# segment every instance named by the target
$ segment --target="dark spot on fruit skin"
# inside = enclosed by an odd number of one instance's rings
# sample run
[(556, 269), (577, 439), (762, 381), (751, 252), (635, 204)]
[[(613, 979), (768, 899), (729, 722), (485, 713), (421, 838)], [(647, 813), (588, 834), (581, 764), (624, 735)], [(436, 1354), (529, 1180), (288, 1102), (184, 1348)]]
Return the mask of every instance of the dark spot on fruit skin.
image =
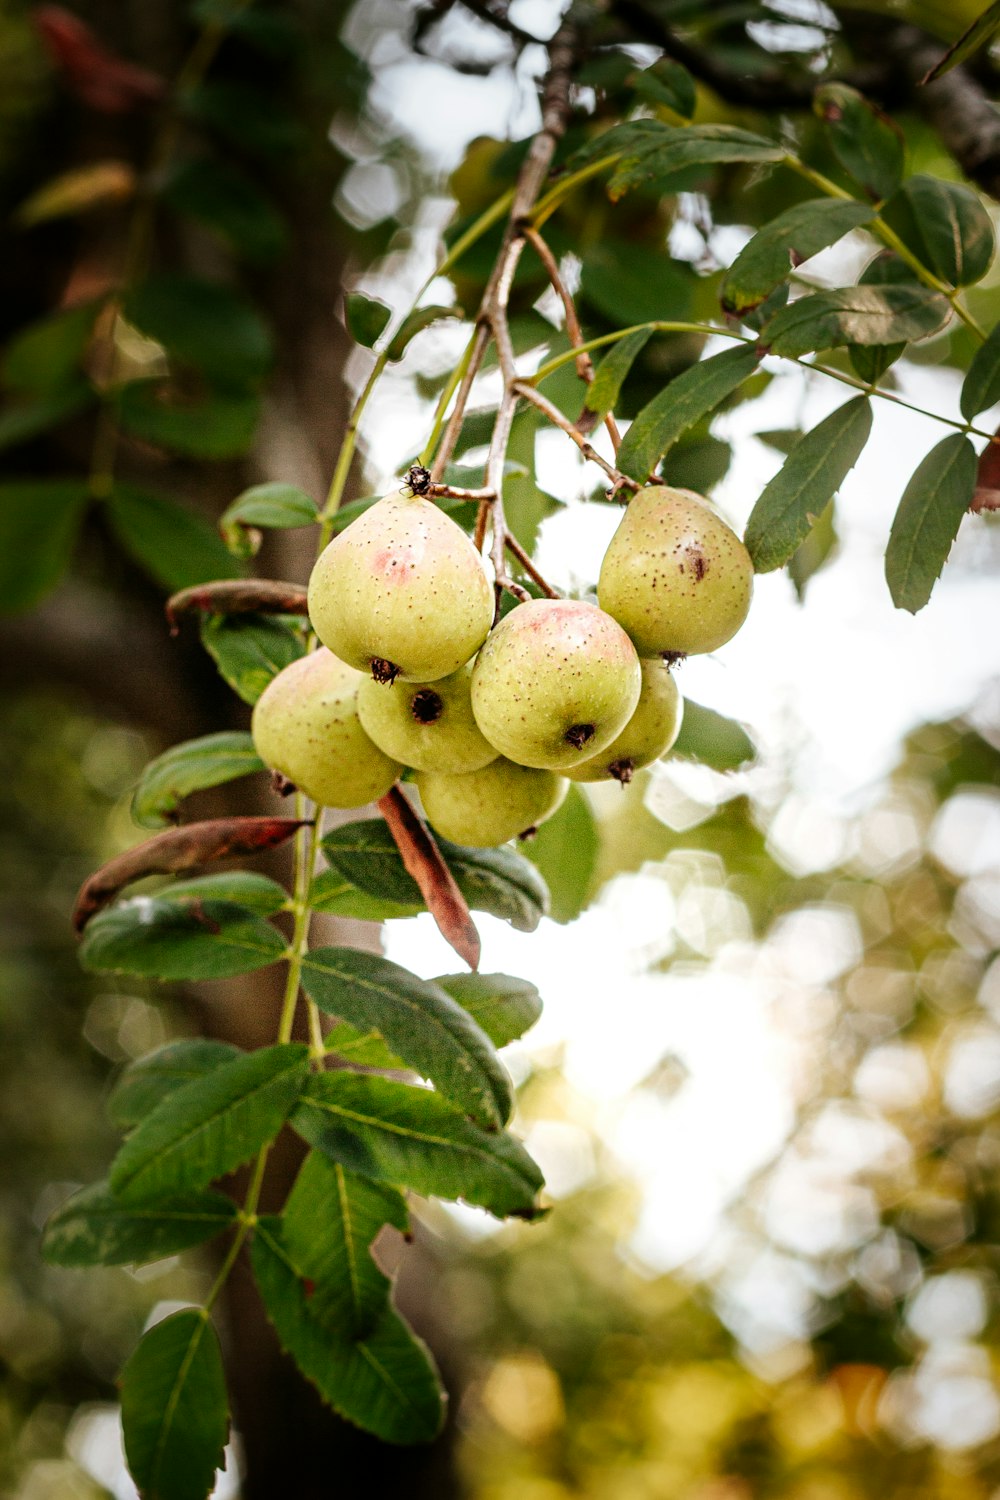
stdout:
[(410, 707), (413, 718), (420, 724), (427, 725), (434, 723), (440, 718), (444, 706), (441, 697), (432, 689), (425, 688), (418, 691), (411, 701)]
[(707, 564), (702, 554), (698, 553), (694, 553), (691, 558), (695, 578), (699, 581), (704, 578), (707, 571)]
[(595, 734), (595, 724), (579, 724), (569, 727), (564, 736), (565, 741), (578, 750), (582, 750)]
[(382, 658), (373, 657), (370, 662), (372, 677), (376, 682), (386, 685), (391, 685), (399, 674), (401, 669), (394, 663)]

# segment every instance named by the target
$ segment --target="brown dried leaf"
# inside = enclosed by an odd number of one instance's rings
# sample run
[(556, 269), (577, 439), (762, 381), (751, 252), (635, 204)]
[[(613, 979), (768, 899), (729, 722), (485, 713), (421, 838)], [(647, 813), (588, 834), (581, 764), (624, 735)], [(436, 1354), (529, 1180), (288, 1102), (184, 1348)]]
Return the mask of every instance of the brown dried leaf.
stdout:
[(478, 969), (481, 949), (480, 938), (466, 902), (433, 837), (398, 786), (394, 786), (377, 804), (398, 848), (406, 871), (416, 882), (426, 905), (445, 939), (473, 970)]
[(300, 584), (268, 579), (239, 579), (208, 582), (179, 591), (170, 597), (165, 604), (165, 613), (173, 635), (178, 629), (177, 616), (183, 613), (233, 614), (250, 613), (303, 615), (307, 614), (307, 592)]

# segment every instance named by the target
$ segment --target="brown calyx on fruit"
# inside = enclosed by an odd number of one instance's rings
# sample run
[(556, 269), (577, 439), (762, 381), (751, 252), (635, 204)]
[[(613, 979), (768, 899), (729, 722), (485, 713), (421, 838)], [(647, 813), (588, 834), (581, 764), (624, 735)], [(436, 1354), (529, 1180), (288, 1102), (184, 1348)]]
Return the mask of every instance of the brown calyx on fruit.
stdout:
[(428, 725), (434, 723), (441, 717), (444, 705), (440, 695), (432, 689), (422, 688), (413, 697), (410, 704), (410, 710), (413, 717), (419, 724)]
[(567, 731), (564, 736), (565, 741), (577, 750), (582, 750), (594, 736), (596, 727), (592, 723), (572, 725)]
[(297, 791), (296, 784), (282, 773), (276, 770), (272, 770), (271, 777), (271, 789), (277, 796), (286, 797)]
[(394, 663), (386, 659), (376, 657), (371, 659), (370, 666), (373, 679), (380, 684), (391, 685), (399, 674), (401, 669)]
[(681, 651), (665, 651), (660, 654), (662, 659), (667, 666), (668, 670), (681, 663), (686, 659), (688, 653)]
[(429, 470), (421, 465), (414, 464), (410, 467), (405, 477), (406, 486), (416, 495), (424, 496), (428, 493), (431, 483), (431, 474)]
[(517, 837), (520, 842), (526, 842), (532, 840), (537, 836), (538, 830), (538, 825), (532, 825), (519, 833)]
[(634, 761), (629, 757), (624, 757), (611, 763), (608, 768), (609, 774), (620, 783), (623, 787), (632, 781), (634, 773)]

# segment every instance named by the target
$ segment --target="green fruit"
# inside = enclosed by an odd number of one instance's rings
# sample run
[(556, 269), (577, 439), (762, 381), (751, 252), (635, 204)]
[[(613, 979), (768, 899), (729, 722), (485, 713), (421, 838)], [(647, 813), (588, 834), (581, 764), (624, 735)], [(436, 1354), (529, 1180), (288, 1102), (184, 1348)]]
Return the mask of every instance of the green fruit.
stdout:
[(641, 672), (638, 657), (625, 631), (601, 609), (582, 601), (544, 599), (521, 604), (502, 620), (481, 649), (472, 676), (472, 705), (476, 720), (486, 739), (509, 759), (526, 766), (562, 770), (579, 764), (607, 746), (626, 725), (639, 699)]
[(557, 811), (568, 789), (567, 780), (551, 771), (525, 768), (501, 757), (479, 770), (462, 775), (422, 772), (415, 777), (426, 817), (434, 829), (445, 838), (457, 844), (474, 847), (493, 847), (531, 831)]
[(357, 808), (386, 794), (404, 768), (383, 753), (365, 734), (357, 714), (357, 693), (364, 676), (322, 647), (285, 667), (269, 684), (255, 706), (252, 718), (252, 735), (259, 758), (320, 805), (338, 808)]
[(497, 752), (481, 734), (473, 716), (470, 697), (472, 666), (470, 662), (451, 675), (428, 684), (398, 680), (387, 687), (368, 678), (363, 681), (358, 692), (358, 715), (367, 734), (387, 755), (417, 770), (459, 774), (478, 770), (497, 757)]
[(494, 614), (493, 592), (483, 561), (466, 534), (431, 501), (405, 493), (392, 493), (371, 506), (327, 546), (316, 563), (309, 582), (308, 611), (319, 640), (349, 664), (385, 683), (398, 677), (417, 682), (435, 681), (456, 671), (475, 654), (488, 633)]
[(728, 525), (698, 495), (686, 490), (654, 485), (636, 493), (604, 556), (598, 586), (599, 604), (625, 628), (642, 657), (710, 652), (728, 641), (744, 622), (750, 606), (754, 569), (747, 549)]
[(623, 785), (628, 783), (636, 770), (651, 764), (670, 749), (679, 734), (683, 712), (683, 701), (668, 666), (659, 658), (642, 660), (642, 686), (637, 707), (625, 728), (604, 751), (565, 773), (573, 780), (589, 782), (614, 779)]

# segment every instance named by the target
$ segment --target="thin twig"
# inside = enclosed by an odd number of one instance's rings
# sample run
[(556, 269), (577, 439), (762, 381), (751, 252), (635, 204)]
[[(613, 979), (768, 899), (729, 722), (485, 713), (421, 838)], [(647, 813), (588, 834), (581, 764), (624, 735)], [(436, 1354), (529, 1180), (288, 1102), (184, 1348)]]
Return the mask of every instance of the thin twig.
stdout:
[(607, 461), (590, 443), (581, 431), (568, 419), (545, 397), (527, 382), (518, 380), (513, 388), (517, 395), (526, 399), (538, 408), (546, 418), (572, 439), (586, 459), (598, 465), (612, 481), (616, 488), (626, 487), (636, 490), (642, 488), (639, 482), (624, 475)]
[(478, 501), (492, 502), (495, 498), (495, 492), (490, 488), (471, 489), (435, 483), (430, 483), (426, 493), (433, 497), (455, 499), (473, 502)]
[(530, 556), (513, 534), (508, 531), (505, 538), (506, 547), (518, 561), (528, 575), (549, 598), (560, 598), (559, 591), (552, 587), (538, 570)]
[(455, 403), (431, 466), (431, 482), (436, 485), (441, 479), (454, 451), (465, 417), (467, 403), (475, 380), (479, 372), (489, 341), (489, 325), (480, 318), (461, 383), (456, 394)]

